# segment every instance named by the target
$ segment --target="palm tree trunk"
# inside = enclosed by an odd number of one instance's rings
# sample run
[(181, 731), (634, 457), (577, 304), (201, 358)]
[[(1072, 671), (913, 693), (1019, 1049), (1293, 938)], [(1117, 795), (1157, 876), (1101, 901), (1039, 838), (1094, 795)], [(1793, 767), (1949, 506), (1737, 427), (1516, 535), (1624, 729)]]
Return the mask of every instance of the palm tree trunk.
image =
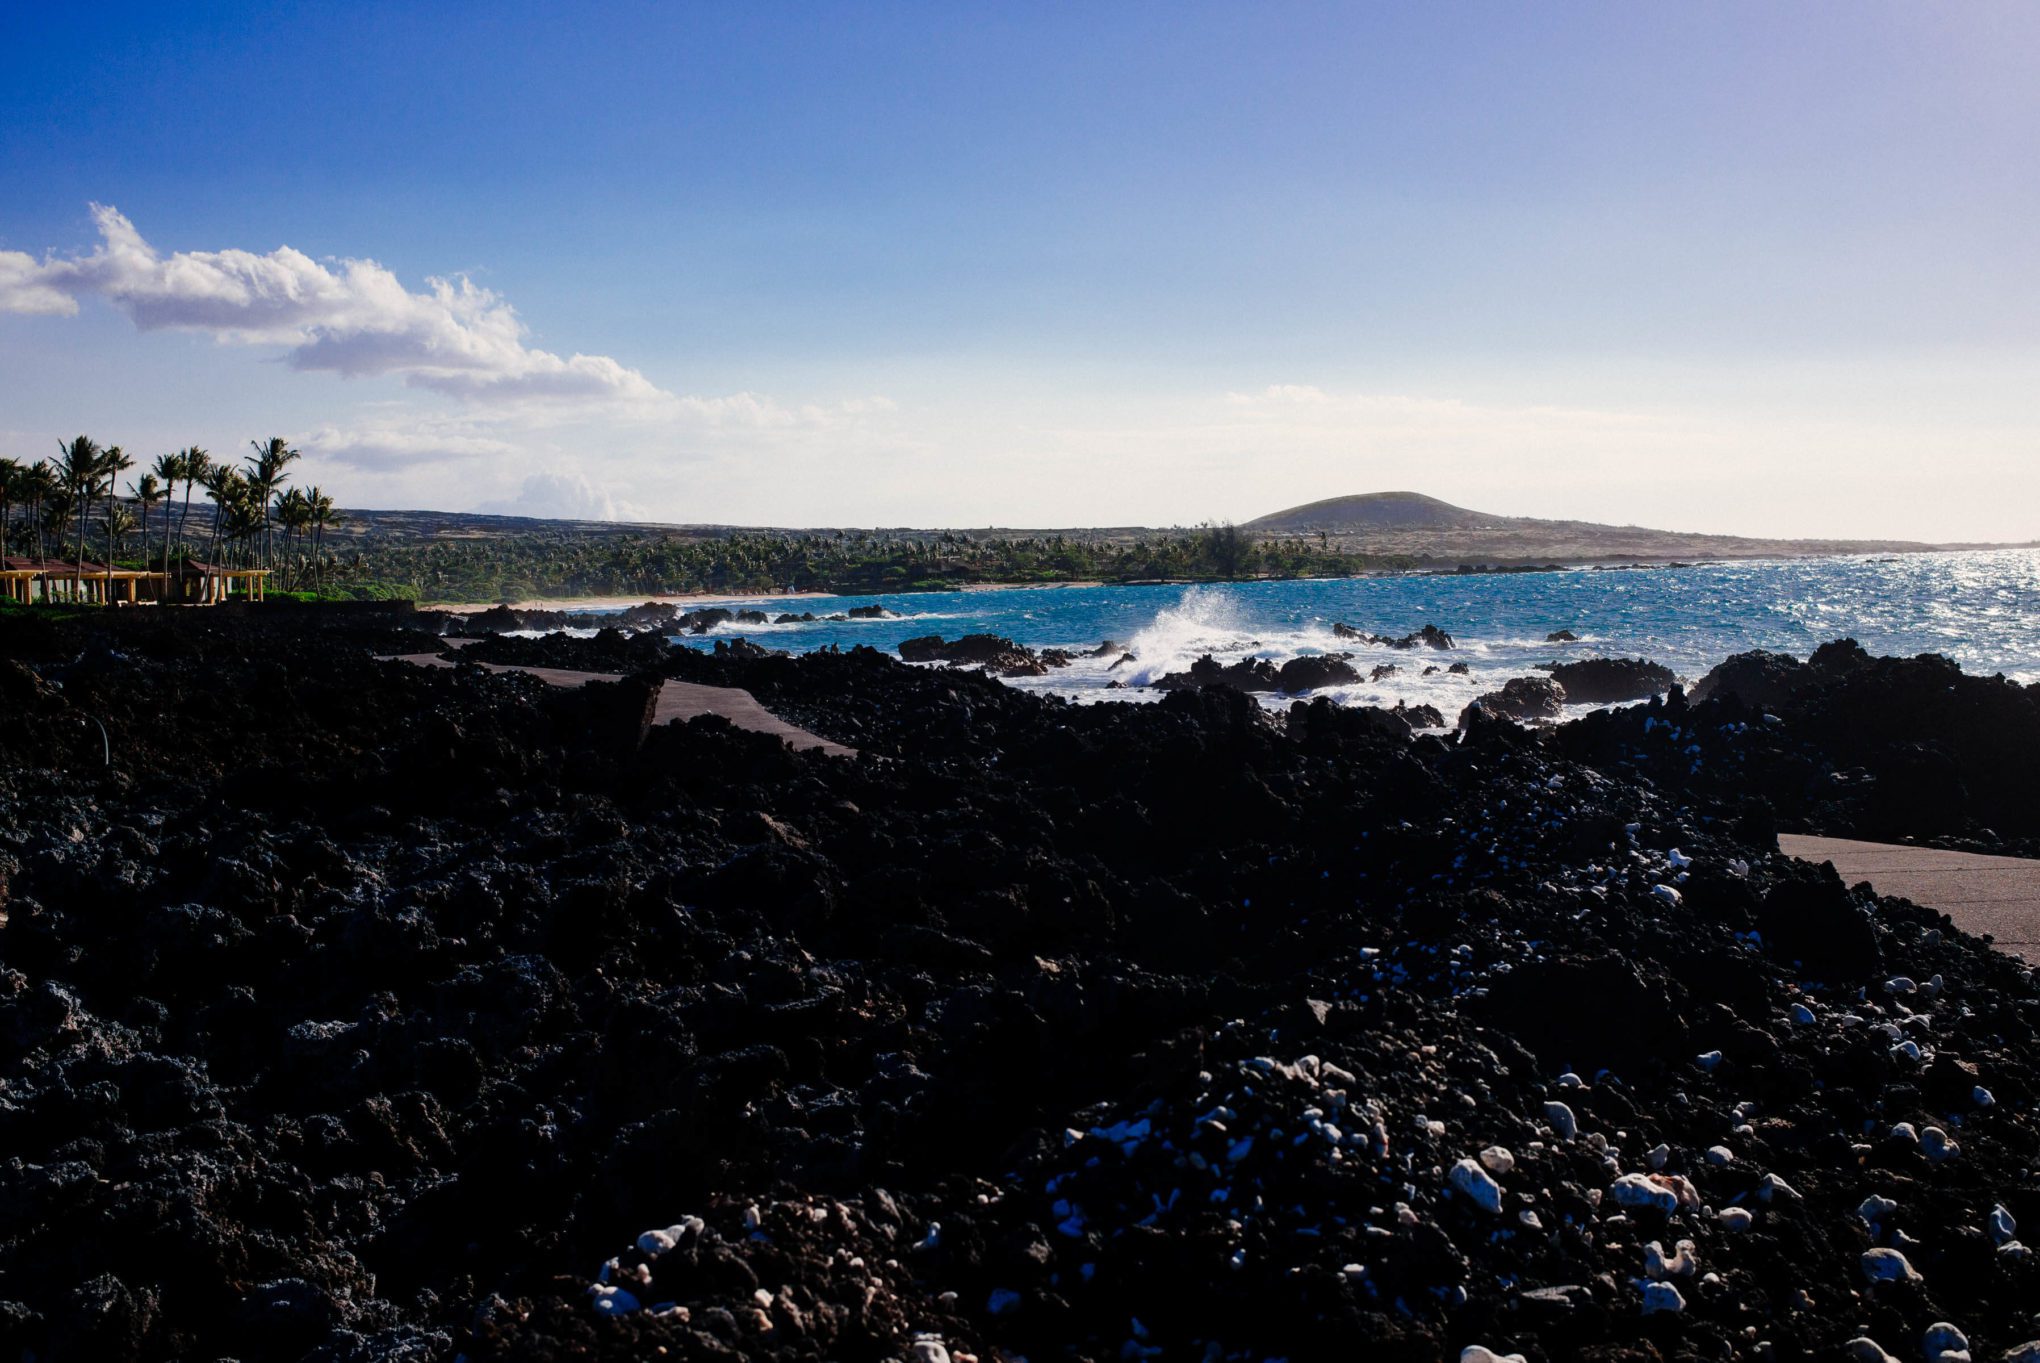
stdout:
[(107, 545), (102, 604), (112, 604), (111, 589), (115, 550), (113, 527), (113, 513), (116, 497), (113, 477), (108, 477), (105, 528)]
[(77, 514), (77, 533), (74, 577), (72, 583), (72, 591), (74, 603), (83, 588), (83, 578), (82, 574), (85, 550), (84, 546), (86, 522), (89, 518), (88, 493), (81, 483), (74, 483), (73, 507)]

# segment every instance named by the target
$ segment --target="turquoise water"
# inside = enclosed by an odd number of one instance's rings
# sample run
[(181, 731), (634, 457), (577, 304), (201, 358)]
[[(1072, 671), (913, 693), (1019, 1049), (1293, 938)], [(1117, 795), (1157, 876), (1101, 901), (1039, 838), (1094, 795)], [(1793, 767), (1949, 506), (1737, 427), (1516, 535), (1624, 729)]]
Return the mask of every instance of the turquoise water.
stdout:
[[(771, 647), (797, 651), (864, 644), (889, 650), (917, 634), (997, 633), (1029, 646), (1090, 650), (1113, 638), (1139, 660), (1108, 672), (1109, 659), (1085, 659), (1048, 677), (1014, 683), (1088, 699), (1152, 699), (1154, 692), (1106, 690), (1111, 679), (1136, 687), (1209, 652), (1226, 659), (1258, 654), (1278, 662), (1302, 653), (1351, 651), (1364, 672), (1383, 662), (1400, 668), (1395, 675), (1326, 693), (1355, 703), (1431, 702), (1450, 718), (1473, 696), (1543, 661), (1603, 654), (1652, 658), (1691, 680), (1733, 652), (1757, 647), (1804, 655), (1823, 640), (1848, 635), (1876, 654), (1945, 653), (1971, 672), (2040, 682), (2040, 549), (1869, 558), (1759, 561), (1681, 568), (1246, 583), (1211, 586), (1074, 587), (743, 602), (758, 609), (828, 612), (877, 601), (903, 619), (721, 628), (681, 643), (703, 647), (739, 633)], [(1397, 651), (1339, 641), (1330, 631), (1335, 620), (1371, 633), (1399, 635), (1434, 622), (1458, 640), (1455, 652)], [(1552, 646), (1544, 637), (1565, 628), (1582, 642)], [(1449, 676), (1442, 665), (1464, 660), (1471, 675)]]

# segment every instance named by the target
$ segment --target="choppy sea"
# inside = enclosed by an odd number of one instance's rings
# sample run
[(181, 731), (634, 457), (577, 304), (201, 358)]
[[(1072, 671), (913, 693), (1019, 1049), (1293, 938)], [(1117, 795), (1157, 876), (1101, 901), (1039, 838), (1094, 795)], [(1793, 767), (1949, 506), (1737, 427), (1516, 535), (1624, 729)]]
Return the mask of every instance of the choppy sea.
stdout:
[[(1325, 691), (1339, 701), (1358, 704), (1433, 703), (1449, 718), (1476, 695), (1543, 662), (1591, 656), (1640, 656), (1667, 664), (1689, 682), (1735, 651), (1761, 648), (1804, 655), (1822, 641), (1849, 635), (1875, 654), (1943, 653), (1974, 674), (2002, 673), (2022, 682), (2040, 682), (2040, 549), (1748, 562), (1696, 566), (1164, 586), (1077, 586), (854, 597), (744, 598), (746, 608), (826, 614), (877, 602), (899, 618), (758, 625), (733, 623), (676, 642), (700, 648), (737, 634), (791, 652), (865, 644), (889, 651), (915, 635), (993, 633), (1037, 649), (1053, 646), (1087, 654), (1109, 638), (1122, 646), (1111, 655), (1012, 684), (1087, 700), (1152, 700), (1140, 686), (1209, 653), (1225, 662), (1253, 654), (1279, 662), (1304, 653), (1350, 652), (1364, 673), (1385, 662), (1398, 669), (1380, 680)], [(1332, 634), (1337, 621), (1371, 634), (1400, 636), (1430, 622), (1451, 633), (1458, 645), (1450, 654), (1353, 644)], [(1546, 636), (1565, 629), (1578, 636), (1577, 643), (1549, 644)], [(1110, 668), (1120, 651), (1133, 652), (1138, 662)], [(1465, 676), (1443, 670), (1453, 660), (1470, 665)]]

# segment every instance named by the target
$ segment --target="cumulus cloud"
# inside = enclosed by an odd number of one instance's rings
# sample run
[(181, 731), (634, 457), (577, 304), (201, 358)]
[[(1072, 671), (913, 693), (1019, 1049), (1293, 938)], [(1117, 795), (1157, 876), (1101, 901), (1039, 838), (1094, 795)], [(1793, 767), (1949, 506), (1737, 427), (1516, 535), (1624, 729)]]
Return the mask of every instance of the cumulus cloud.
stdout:
[(69, 315), (77, 312), (77, 303), (70, 294), (48, 282), (44, 277), (45, 265), (24, 252), (0, 251), (0, 312), (48, 315)]
[(467, 279), (429, 279), (423, 292), (410, 291), (388, 268), (366, 258), (321, 262), (287, 246), (262, 255), (239, 249), (161, 253), (115, 208), (92, 206), (102, 243), (90, 253), (36, 259), (22, 252), (0, 252), (0, 311), (53, 315), (76, 313), (80, 299), (97, 295), (121, 310), (142, 330), (173, 329), (211, 335), (223, 342), (281, 346), (291, 367), (354, 376), (395, 375), (411, 385), (471, 400), (566, 400), (632, 404), (671, 402), (673, 398), (636, 371), (607, 356), (578, 354), (565, 357), (526, 345), (527, 329), (507, 301)]
[(614, 489), (595, 483), (579, 472), (539, 472), (527, 476), (515, 497), (484, 503), (474, 509), (481, 513), (577, 520), (613, 521), (643, 519), (642, 513), (631, 503), (619, 497)]
[(354, 427), (324, 426), (296, 442), (307, 455), (365, 471), (385, 471), (476, 459), (518, 456), (520, 446), (455, 423), (419, 420), (402, 423), (375, 423)]

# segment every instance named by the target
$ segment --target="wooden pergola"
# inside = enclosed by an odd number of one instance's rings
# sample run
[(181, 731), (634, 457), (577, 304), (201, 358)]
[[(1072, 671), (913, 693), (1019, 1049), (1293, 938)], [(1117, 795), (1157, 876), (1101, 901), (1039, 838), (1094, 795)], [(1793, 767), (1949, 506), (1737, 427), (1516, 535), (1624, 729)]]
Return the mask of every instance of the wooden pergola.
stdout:
[[(70, 599), (101, 604), (136, 604), (142, 599), (161, 601), (170, 580), (170, 575), (159, 571), (130, 569), (87, 561), (81, 565), (75, 561), (44, 560), (37, 567), (45, 601), (56, 600), (56, 587), (61, 583), (71, 584)], [(138, 587), (145, 584), (151, 589), (145, 599), (138, 592)]]
[(35, 559), (9, 556), (0, 559), (0, 591), (4, 591), (4, 598), (26, 604), (32, 600), (34, 585), (44, 574), (45, 568)]
[(9, 557), (0, 560), (0, 592), (8, 599), (27, 604), (37, 599), (36, 587), (40, 584), (40, 600), (46, 603), (65, 601), (104, 604), (168, 603), (217, 604), (233, 600), (261, 602), (266, 598), (266, 580), (271, 570), (228, 566), (189, 560), (176, 563), (169, 572), (131, 569), (87, 561)]
[(70, 589), (62, 595), (72, 602), (93, 602), (134, 606), (147, 599), (157, 603), (169, 594), (170, 573), (67, 559), (25, 559), (8, 556), (0, 570), (0, 584), (4, 584), (8, 598), (26, 604), (34, 601), (37, 584), (43, 585), (43, 602), (59, 601), (59, 583)]
[(189, 604), (219, 604), (235, 597), (235, 585), (239, 584), (239, 599), (259, 602), (266, 598), (266, 579), (271, 570), (232, 567), (195, 560), (183, 560), (178, 567), (182, 600)]

